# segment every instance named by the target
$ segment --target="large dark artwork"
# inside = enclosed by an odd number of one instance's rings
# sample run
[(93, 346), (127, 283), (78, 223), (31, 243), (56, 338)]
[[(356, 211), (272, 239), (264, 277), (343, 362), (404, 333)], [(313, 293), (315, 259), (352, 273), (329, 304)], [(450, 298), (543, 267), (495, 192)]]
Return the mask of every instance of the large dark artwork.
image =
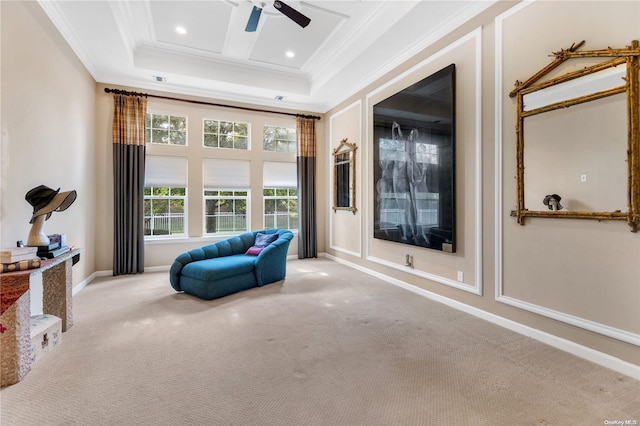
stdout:
[(374, 105), (374, 181), (375, 185), (374, 208), (374, 238), (409, 244), (449, 252), (455, 252), (455, 65), (453, 64)]

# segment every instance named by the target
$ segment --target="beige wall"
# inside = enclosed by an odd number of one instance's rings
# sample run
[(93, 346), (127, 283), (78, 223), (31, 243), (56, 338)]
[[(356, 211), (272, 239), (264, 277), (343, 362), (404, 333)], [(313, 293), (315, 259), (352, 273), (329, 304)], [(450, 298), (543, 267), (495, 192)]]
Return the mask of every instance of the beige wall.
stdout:
[[(565, 211), (627, 211), (627, 121), (626, 94), (622, 93), (617, 95), (549, 113), (539, 114), (525, 119), (524, 136), (526, 146), (524, 187), (525, 191), (525, 206), (531, 210), (546, 210), (543, 200), (546, 195), (556, 193), (562, 196), (561, 203)], [(581, 176), (585, 176), (585, 181), (581, 181)]]
[[(295, 117), (284, 115), (202, 105), (150, 97), (148, 101), (148, 111), (163, 114), (172, 114), (188, 117), (188, 146), (168, 146), (147, 144), (147, 155), (180, 156), (188, 158), (188, 203), (187, 208), (188, 238), (171, 238), (149, 241), (145, 245), (145, 268), (168, 267), (180, 253), (225, 238), (225, 236), (204, 236), (202, 168), (203, 158), (217, 158), (235, 160), (246, 160), (251, 162), (251, 188), (262, 188), (262, 165), (264, 161), (296, 162), (296, 154), (264, 152), (262, 148), (262, 125), (296, 127)], [(112, 268), (113, 199), (111, 123), (113, 115), (113, 95), (104, 93), (104, 87), (115, 87), (99, 84), (96, 92), (97, 124), (97, 146), (103, 161), (97, 167), (97, 187), (104, 196), (98, 200), (98, 219), (102, 225), (97, 231), (96, 270), (109, 272)], [(251, 149), (246, 151), (225, 149), (206, 148), (202, 147), (202, 123), (205, 118), (251, 123)], [(251, 230), (263, 229), (262, 204), (262, 192), (254, 189), (250, 198)], [(297, 236), (289, 247), (289, 256), (297, 255)], [(319, 141), (324, 141), (324, 127), (318, 126), (317, 136)], [(325, 190), (319, 187), (318, 199), (323, 200)], [(320, 238), (319, 251), (324, 251), (324, 239)], [(224, 102), (200, 98), (199, 101), (218, 103)], [(165, 93), (164, 96), (186, 98)], [(320, 163), (318, 169), (325, 167)]]
[[(359, 169), (357, 190), (363, 197), (356, 226), (352, 217), (332, 213), (327, 225), (327, 234), (333, 237), (333, 244), (326, 251), (333, 256), (413, 285), (419, 288), (518, 323), (599, 351), (640, 366), (640, 234), (631, 233), (625, 222), (602, 222), (583, 220), (528, 219), (525, 226), (519, 226), (509, 213), (516, 205), (515, 168), (515, 105), (508, 94), (516, 80), (524, 80), (550, 62), (549, 54), (585, 38), (588, 48), (624, 47), (640, 36), (640, 2), (545, 2), (541, 1), (524, 8), (516, 2), (500, 2), (475, 19), (436, 42), (375, 83), (328, 112), (328, 145), (335, 144), (347, 135), (363, 135), (359, 147), (362, 165)], [(450, 64), (457, 64), (456, 131), (458, 253), (450, 254), (372, 238), (373, 198), (372, 108), (375, 103)], [(620, 169), (608, 173), (601, 168), (588, 173), (589, 184), (607, 186), (619, 181)], [(547, 135), (559, 133), (572, 139), (571, 127), (578, 125), (569, 120), (540, 126)], [(352, 235), (362, 235), (362, 252), (353, 249), (353, 242), (335, 237), (353, 226), (361, 227)], [(600, 161), (611, 167), (627, 168), (619, 164), (620, 152), (600, 154)], [(566, 193), (588, 202), (581, 186), (567, 186)], [(554, 143), (534, 152), (537, 157), (554, 156)], [(613, 137), (626, 136), (626, 129), (613, 129), (609, 132), (599, 129), (601, 136)], [(573, 144), (559, 149), (566, 158), (577, 147)], [(413, 255), (414, 268), (404, 267), (405, 254)], [(575, 174), (583, 168), (567, 163), (568, 173)], [(457, 282), (457, 271), (463, 271), (464, 282)], [(540, 204), (542, 197), (532, 197), (531, 204)], [(542, 188), (542, 184), (535, 182), (530, 186)], [(503, 77), (496, 83), (496, 72)], [(352, 105), (363, 104), (361, 111)], [(329, 168), (325, 180), (330, 183)]]
[(64, 212), (54, 213), (44, 226), (46, 234), (65, 233), (69, 244), (83, 249), (80, 262), (73, 269), (73, 278), (76, 285), (87, 279), (95, 270), (96, 191), (94, 170), (96, 165), (95, 126), (95, 82), (46, 16), (36, 2), (0, 2), (2, 12), (1, 81), (2, 150), (1, 195), (0, 220), (2, 224), (0, 241), (2, 247), (13, 247), (18, 239), (26, 242), (30, 227), (29, 222), (33, 208), (23, 198), (30, 189), (42, 184), (63, 191), (76, 189), (78, 197), (72, 206)]
[[(330, 128), (326, 154), (327, 167), (326, 174), (328, 181), (327, 188), (329, 188), (326, 201), (329, 221), (329, 247), (355, 256), (360, 256), (362, 252), (362, 223), (363, 199), (361, 190), (362, 184), (359, 180), (363, 178), (362, 171), (362, 158), (363, 154), (361, 128), (352, 124), (359, 122), (362, 112), (362, 102), (359, 101), (332, 115), (328, 123)], [(334, 195), (333, 191), (334, 185), (333, 152), (340, 144), (344, 138), (348, 142), (356, 145), (355, 168), (356, 181), (354, 186), (358, 189), (355, 193), (355, 206), (357, 210), (354, 215), (352, 211), (340, 210), (333, 211)]]
[[(504, 131), (515, 125), (512, 101), (503, 98), (504, 206), (503, 284), (502, 297), (517, 304), (527, 303), (574, 318), (579, 318), (593, 322), (592, 326), (632, 334), (636, 341), (640, 330), (639, 304), (640, 300), (640, 234), (631, 233), (625, 222), (598, 222), (582, 220), (561, 221), (550, 219), (530, 219), (524, 227), (516, 225), (514, 220), (507, 217), (515, 192), (512, 179), (507, 178), (514, 175), (514, 135)], [(573, 4), (538, 2), (519, 11), (503, 20), (503, 87), (511, 89), (509, 82), (529, 77), (544, 65), (538, 58), (541, 51), (557, 51), (583, 39), (587, 42), (585, 49), (627, 46), (640, 35), (640, 4), (636, 2), (589, 2)], [(576, 204), (599, 210), (605, 208), (597, 198), (617, 196), (608, 203), (615, 209), (626, 210), (626, 119), (614, 121), (615, 126), (604, 120), (588, 134), (584, 133), (585, 124), (574, 115), (561, 112), (542, 119), (549, 123), (555, 117), (565, 118), (557, 126), (558, 136), (568, 138), (569, 142), (557, 141), (558, 145), (574, 147), (576, 155), (565, 168), (572, 175), (564, 176), (563, 168), (556, 176), (556, 186), (566, 188), (569, 208), (575, 193)], [(627, 112), (623, 106), (614, 109), (615, 97), (576, 108), (592, 121), (605, 118), (612, 111)], [(588, 180), (584, 186), (602, 186), (600, 194), (586, 194), (566, 181), (578, 181), (581, 173), (587, 174)], [(544, 35), (533, 40), (527, 39), (516, 45), (513, 38), (524, 30), (533, 31), (537, 24), (545, 27)], [(585, 147), (594, 136), (602, 142), (594, 160), (580, 161), (581, 157), (590, 151)], [(532, 53), (532, 61), (509, 61), (522, 49)], [(584, 65), (581, 61), (573, 61), (555, 72), (563, 72)], [(541, 210), (537, 194), (530, 201), (534, 210)], [(573, 15), (569, 25), (558, 17)], [(558, 149), (559, 155), (569, 156), (563, 147)], [(604, 164), (617, 170), (611, 171), (602, 170)], [(636, 352), (636, 363), (640, 359)]]

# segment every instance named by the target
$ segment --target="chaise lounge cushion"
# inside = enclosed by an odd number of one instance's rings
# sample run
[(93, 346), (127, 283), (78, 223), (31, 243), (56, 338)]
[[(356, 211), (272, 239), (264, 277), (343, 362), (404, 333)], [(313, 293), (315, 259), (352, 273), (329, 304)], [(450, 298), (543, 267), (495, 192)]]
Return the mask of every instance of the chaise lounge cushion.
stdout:
[[(288, 248), (293, 236), (292, 231), (279, 229), (249, 232), (180, 254), (172, 264), (170, 272), (170, 283), (175, 290), (191, 294), (204, 299), (211, 299), (220, 297), (250, 288), (275, 282), (284, 279), (286, 274), (286, 259)], [(274, 241), (263, 247), (257, 255), (246, 255), (247, 251), (255, 245), (258, 234), (264, 234)], [(257, 241), (261, 246), (267, 242)]]
[(212, 281), (215, 279), (221, 279), (246, 273), (253, 272), (255, 268), (255, 260), (243, 255), (232, 255), (222, 257), (207, 259), (187, 264), (182, 270), (182, 276), (194, 278), (206, 281)]

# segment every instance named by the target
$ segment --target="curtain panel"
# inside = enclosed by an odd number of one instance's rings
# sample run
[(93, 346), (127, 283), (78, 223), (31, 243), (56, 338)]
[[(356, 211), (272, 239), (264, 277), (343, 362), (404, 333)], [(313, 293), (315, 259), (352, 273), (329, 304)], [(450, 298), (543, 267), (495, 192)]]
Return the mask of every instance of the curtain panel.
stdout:
[(297, 133), (298, 143), (297, 150), (298, 154), (297, 161), (298, 189), (299, 219), (298, 248), (298, 256), (300, 259), (305, 258), (313, 258), (317, 257), (317, 236), (316, 213), (316, 192), (315, 185), (316, 163), (316, 142), (315, 119), (298, 117), (297, 120)]
[(147, 104), (147, 99), (142, 97), (114, 94), (113, 146), (114, 202), (114, 232), (113, 275), (133, 274), (144, 272), (144, 188), (145, 164), (145, 128)]

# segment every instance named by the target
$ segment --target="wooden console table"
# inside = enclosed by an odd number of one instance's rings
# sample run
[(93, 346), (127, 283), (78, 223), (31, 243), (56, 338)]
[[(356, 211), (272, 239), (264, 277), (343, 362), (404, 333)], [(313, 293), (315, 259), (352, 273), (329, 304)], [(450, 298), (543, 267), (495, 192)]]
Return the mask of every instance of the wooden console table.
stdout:
[(0, 336), (1, 355), (0, 386), (5, 386), (17, 383), (24, 378), (31, 368), (32, 360), (30, 353), (31, 341), (30, 330), (31, 326), (30, 297), (30, 286), (32, 277), (42, 273), (43, 295), (43, 313), (53, 315), (62, 320), (62, 332), (66, 331), (73, 325), (72, 304), (72, 267), (79, 258), (80, 249), (74, 249), (53, 259), (43, 260), (40, 268), (22, 271), (0, 274), (0, 322), (2, 329)]

